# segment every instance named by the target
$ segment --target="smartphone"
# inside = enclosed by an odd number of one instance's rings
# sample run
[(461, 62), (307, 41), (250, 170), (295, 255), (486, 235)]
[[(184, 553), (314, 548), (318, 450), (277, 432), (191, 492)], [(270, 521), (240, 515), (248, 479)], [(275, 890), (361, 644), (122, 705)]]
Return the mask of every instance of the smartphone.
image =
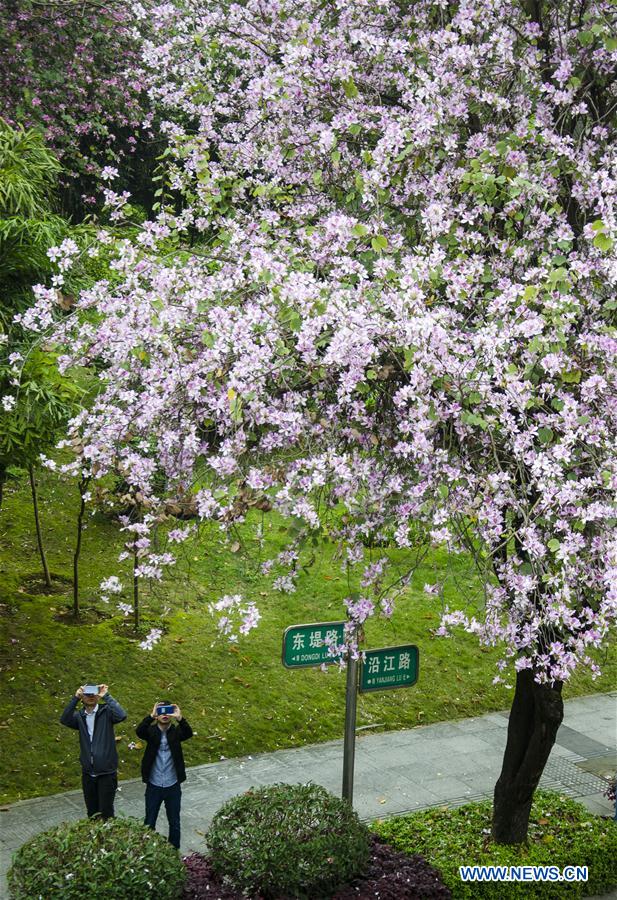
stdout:
[(98, 695), (99, 691), (99, 686), (90, 684), (84, 686), (83, 691), (84, 694), (89, 694)]
[(157, 707), (157, 715), (172, 715), (175, 710), (175, 705), (162, 705)]

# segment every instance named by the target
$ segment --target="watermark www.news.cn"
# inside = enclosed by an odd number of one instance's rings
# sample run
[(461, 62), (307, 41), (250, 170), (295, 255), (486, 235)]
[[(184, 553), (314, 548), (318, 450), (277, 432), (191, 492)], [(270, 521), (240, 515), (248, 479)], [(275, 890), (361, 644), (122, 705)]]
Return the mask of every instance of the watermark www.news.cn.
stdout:
[(526, 865), (524, 866), (459, 866), (459, 872), (462, 882), (486, 882), (493, 881), (516, 882), (535, 882), (539, 881), (558, 882), (588, 882), (588, 866), (566, 866), (562, 869), (556, 866), (536, 865)]

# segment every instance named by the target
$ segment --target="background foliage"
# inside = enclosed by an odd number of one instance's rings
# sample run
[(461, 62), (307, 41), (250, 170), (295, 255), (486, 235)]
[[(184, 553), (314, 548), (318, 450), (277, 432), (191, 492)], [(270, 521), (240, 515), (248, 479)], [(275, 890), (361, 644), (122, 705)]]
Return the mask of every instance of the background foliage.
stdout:
[(38, 2), (34, 0), (5, 0), (0, 11), (0, 49), (4, 62), (0, 76), (0, 105), (7, 120), (27, 127), (38, 126), (62, 163), (63, 204), (67, 212), (83, 213), (98, 204), (98, 177), (105, 164), (118, 165), (134, 193), (143, 190), (155, 153), (146, 97), (136, 68), (141, 58), (141, 45), (149, 20), (145, 11), (140, 21), (136, 19), (129, 4), (115, 0), (103, 4), (90, 0), (83, 2)]

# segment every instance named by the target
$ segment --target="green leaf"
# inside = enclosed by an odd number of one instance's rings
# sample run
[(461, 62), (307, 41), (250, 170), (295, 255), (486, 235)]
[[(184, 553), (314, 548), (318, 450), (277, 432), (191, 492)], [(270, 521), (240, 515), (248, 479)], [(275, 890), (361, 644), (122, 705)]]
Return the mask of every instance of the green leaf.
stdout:
[(289, 326), (292, 331), (299, 331), (301, 327), (302, 323), (302, 318), (299, 313), (294, 311), (289, 315), (288, 322)]
[(559, 540), (555, 538), (548, 540), (547, 544), (548, 548), (554, 553), (555, 553), (559, 550), (561, 545)]
[(406, 158), (414, 152), (415, 145), (410, 143), (406, 145), (400, 153), (395, 157), (394, 162), (401, 162)]
[(594, 236), (593, 242), (594, 246), (604, 252), (610, 251), (614, 245), (614, 240), (607, 235), (603, 233), (599, 233)]
[(489, 427), (488, 421), (483, 417), (468, 411), (463, 411), (461, 418), (464, 423), (472, 426), (476, 426), (480, 428), (484, 431), (487, 431)]
[(352, 227), (352, 234), (357, 237), (363, 237), (367, 234), (369, 230), (367, 226), (361, 223), (358, 223)]
[(561, 373), (561, 378), (564, 383), (575, 384), (580, 383), (581, 377), (581, 369), (575, 369), (573, 370), (565, 371)]
[(372, 249), (378, 252), (385, 250), (388, 246), (388, 241), (386, 237), (382, 235), (377, 235), (371, 239), (371, 245)]
[(558, 267), (550, 272), (549, 277), (549, 282), (554, 283), (565, 280), (568, 276), (568, 271), (562, 267)]
[(550, 443), (554, 436), (553, 430), (549, 427), (541, 427), (538, 432), (538, 437), (541, 442), (546, 444)]
[(356, 85), (352, 77), (346, 79), (342, 84), (346, 97), (352, 99), (358, 97), (359, 93)]
[(242, 420), (242, 399), (236, 395), (231, 389), (228, 393), (233, 393), (233, 397), (229, 397), (230, 405), (230, 415), (233, 422), (237, 424)]

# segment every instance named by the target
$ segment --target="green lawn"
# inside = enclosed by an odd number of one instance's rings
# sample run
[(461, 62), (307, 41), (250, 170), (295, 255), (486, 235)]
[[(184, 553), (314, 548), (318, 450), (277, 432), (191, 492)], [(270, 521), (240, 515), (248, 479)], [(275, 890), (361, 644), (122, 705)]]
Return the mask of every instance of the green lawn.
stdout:
[[(529, 898), (562, 900), (608, 894), (617, 884), (617, 831), (614, 822), (591, 813), (580, 803), (552, 791), (538, 790), (535, 795), (530, 817), (527, 843), (511, 845), (497, 844), (490, 839), (492, 811), (491, 801), (472, 802), (457, 808), (441, 807), (375, 822), (371, 826), (384, 840), (402, 852), (422, 855), (439, 871), (444, 882), (451, 890), (453, 900), (521, 900)], [(588, 881), (552, 883), (548, 880), (529, 883), (511, 881), (463, 882), (459, 870), (460, 865), (479, 866), (523, 866), (588, 867)]]
[[(79, 787), (77, 736), (58, 724), (58, 716), (76, 687), (87, 679), (105, 682), (130, 715), (119, 728), (120, 778), (137, 777), (141, 751), (129, 748), (135, 725), (159, 698), (178, 702), (197, 735), (185, 746), (188, 765), (338, 738), (343, 732), (345, 677), (333, 666), (326, 674), (313, 670), (288, 671), (281, 664), (281, 632), (290, 624), (341, 619), (348, 580), (328, 548), (300, 578), (297, 593), (289, 595), (272, 592), (269, 579), (259, 574), (258, 546), (245, 530), (246, 543), (233, 553), (215, 527), (205, 528), (197, 539), (182, 548), (182, 557), (165, 582), (144, 592), (146, 626), (163, 623), (168, 631), (153, 651), (142, 651), (130, 629), (120, 627), (121, 615), (81, 626), (54, 618), (70, 601), (70, 594), (49, 596), (29, 594), (22, 582), (40, 568), (26, 479), (8, 484), (0, 516), (1, 736), (2, 803)], [(479, 648), (474, 638), (463, 634), (448, 640), (434, 637), (441, 601), (422, 592), (423, 585), (447, 574), (446, 600), (455, 605), (457, 595), (478, 594), (479, 586), (468, 559), (436, 552), (422, 564), (390, 621), (372, 618), (366, 628), (368, 648), (412, 642), (420, 648), (420, 679), (414, 688), (359, 696), (358, 724), (393, 730), (508, 707), (512, 692), (492, 685), (498, 653)], [(48, 472), (40, 475), (40, 503), (51, 571), (69, 578), (74, 537), (77, 488)], [(115, 561), (123, 543), (115, 524), (90, 518), (83, 538), (82, 565), (82, 604), (107, 611), (97, 589), (102, 579), (117, 573), (128, 584), (126, 565)], [(258, 602), (263, 616), (259, 628), (234, 647), (219, 639), (207, 605), (225, 593), (240, 593)], [(605, 677), (594, 684), (587, 676), (566, 687), (565, 696), (610, 689), (615, 683), (617, 656), (613, 649), (604, 663)], [(263, 519), (266, 545), (262, 558), (285, 542), (280, 521), (270, 514)], [(403, 565), (402, 554), (391, 552), (395, 564)]]

